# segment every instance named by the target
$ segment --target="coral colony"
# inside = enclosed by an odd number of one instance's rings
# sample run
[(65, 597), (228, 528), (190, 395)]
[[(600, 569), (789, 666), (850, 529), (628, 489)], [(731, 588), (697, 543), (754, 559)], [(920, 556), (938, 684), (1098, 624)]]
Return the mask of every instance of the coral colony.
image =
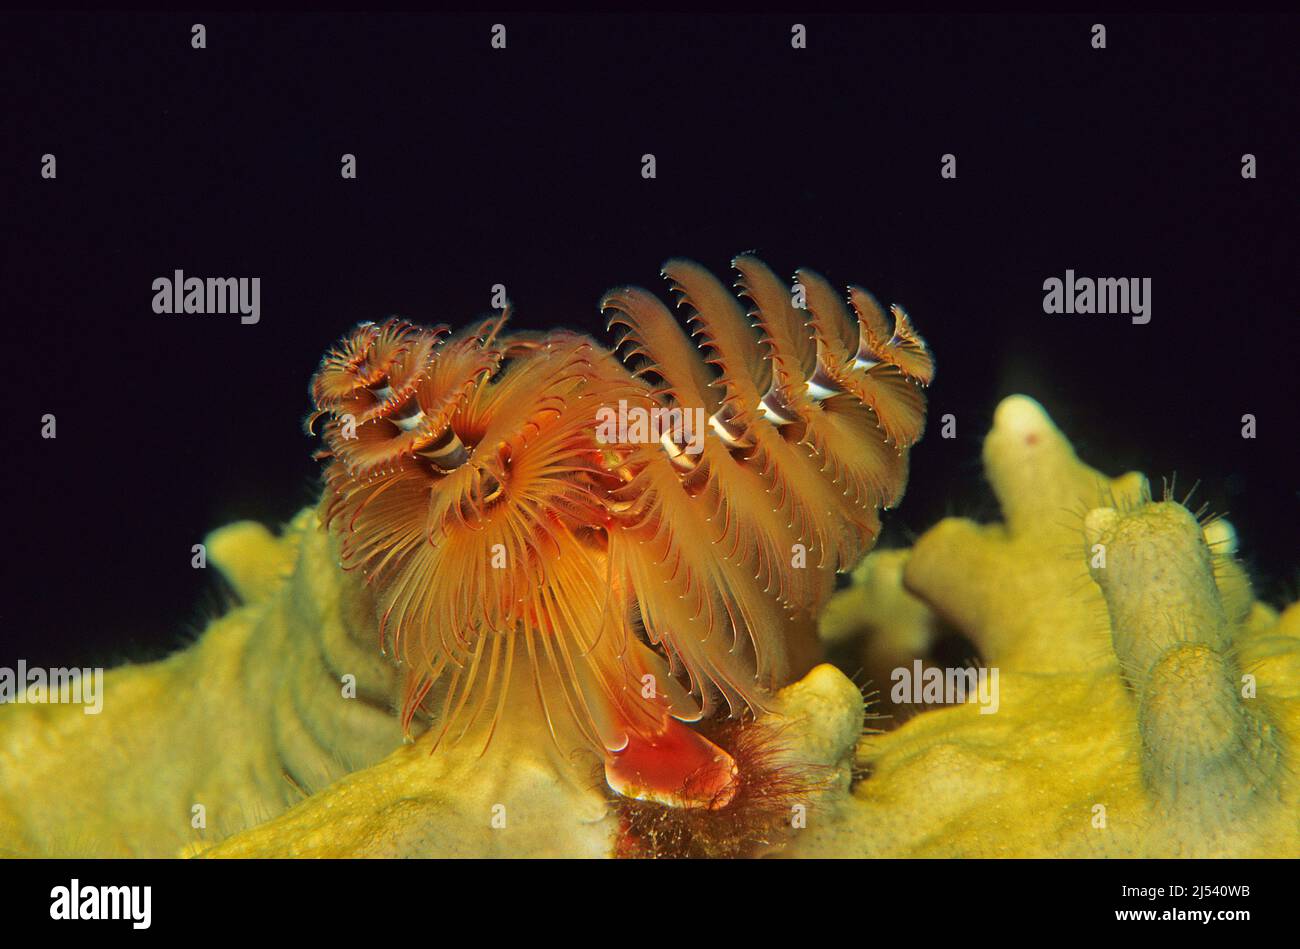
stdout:
[[(736, 293), (695, 263), (673, 259), (662, 268), (683, 318), (645, 289), (617, 287), (600, 302), (616, 335), (612, 350), (579, 333), (510, 331), (503, 311), (454, 331), (396, 320), (358, 325), (326, 354), (309, 386), (326, 489), (278, 535), (247, 521), (215, 530), (203, 547), (239, 599), (190, 646), (161, 662), (112, 669), (92, 684), (97, 715), (86, 716), (69, 687), (34, 688), (25, 669), (0, 720), (0, 839), (13, 854), (393, 856), (1274, 856), (1299, 850), (1300, 771), (1288, 759), (1300, 725), (1300, 604), (1278, 611), (1255, 600), (1231, 525), (1154, 494), (1138, 472), (1111, 478), (1083, 463), (1038, 403), (1019, 395), (1002, 401), (983, 446), (984, 472), (1002, 508), (1000, 523), (945, 518), (907, 548), (873, 552), (882, 511), (901, 501), (911, 446), (921, 437), (934, 361), (905, 312), (801, 269), (788, 284), (752, 256), (736, 259)], [(1082, 284), (1071, 274), (1045, 287), (1052, 312), (1125, 312), (1149, 320), (1150, 287)], [(870, 697), (822, 657), (825, 643), (857, 648), (897, 704), (918, 709), (880, 729), (863, 730)], [(978, 665), (942, 671), (921, 661), (941, 625), (963, 634), (978, 653)], [(197, 313), (209, 302), (178, 273), (159, 303)], [(228, 287), (213, 311), (253, 312), (253, 298)], [(8, 769), (9, 750), (37, 742), (45, 752)]]

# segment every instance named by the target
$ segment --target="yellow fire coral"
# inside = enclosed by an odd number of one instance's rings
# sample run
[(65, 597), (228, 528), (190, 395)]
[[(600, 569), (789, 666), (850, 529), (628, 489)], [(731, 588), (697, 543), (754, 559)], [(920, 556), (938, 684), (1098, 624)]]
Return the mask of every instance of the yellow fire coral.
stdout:
[[(1152, 500), (1140, 474), (1108, 479), (1082, 463), (1037, 403), (1017, 396), (1000, 405), (984, 451), (986, 471), (1004, 511), (1002, 524), (941, 521), (910, 550), (874, 554), (824, 613), (823, 632), (843, 638), (868, 625), (883, 635), (873, 654), (904, 664), (945, 621), (961, 630), (999, 673), (996, 712), (973, 701), (923, 712), (891, 731), (862, 735), (863, 701), (843, 674), (823, 664), (777, 694), (774, 710), (750, 726), (779, 739), (779, 754), (823, 775), (755, 852), (799, 856), (1292, 856), (1300, 854), (1300, 779), (1290, 761), (1300, 725), (1300, 604), (1279, 614), (1254, 600), (1246, 576), (1231, 558), (1236, 539), (1222, 520), (1202, 525), (1177, 503)], [(401, 745), (397, 672), (374, 650), (373, 607), (362, 588), (339, 582), (337, 544), (305, 510), (278, 539), (256, 524), (232, 525), (209, 537), (210, 555), (244, 600), (190, 648), (165, 662), (110, 671), (98, 721), (69, 705), (25, 705), (0, 715), (0, 837), (10, 854), (598, 856), (624, 852), (625, 827), (604, 788), (594, 755), (588, 770), (557, 760), (539, 714), (511, 716), (486, 754), (464, 743), (429, 756), (432, 732)], [(536, 702), (524, 688), (510, 701)]]
[(1000, 703), (992, 715), (970, 702), (920, 714), (894, 731), (866, 737), (859, 748), (860, 765), (868, 772), (832, 819), (811, 826), (793, 851), (800, 854), (871, 856), (1272, 856), (1300, 854), (1300, 781), (1288, 762), (1290, 737), (1300, 733), (1300, 605), (1278, 615), (1252, 598), (1244, 573), (1231, 561), (1232, 531), (1220, 521), (1203, 528), (1177, 503), (1150, 501), (1145, 479), (1135, 473), (1111, 480), (1084, 465), (1036, 401), (1014, 396), (1000, 405), (984, 449), (985, 470), (1002, 507), (1005, 522), (984, 527), (963, 519), (946, 519), (923, 536), (908, 556), (902, 579), (915, 597), (974, 641), (986, 666), (1000, 669)]

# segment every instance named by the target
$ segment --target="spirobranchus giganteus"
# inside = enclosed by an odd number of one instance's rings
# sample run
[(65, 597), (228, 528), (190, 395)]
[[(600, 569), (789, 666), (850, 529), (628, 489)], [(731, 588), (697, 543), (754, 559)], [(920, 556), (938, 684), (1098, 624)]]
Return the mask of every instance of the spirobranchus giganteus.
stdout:
[(798, 270), (792, 288), (754, 256), (740, 256), (736, 295), (694, 262), (675, 258), (662, 267), (692, 334), (655, 295), (633, 286), (611, 290), (600, 303), (620, 335), (613, 351), (574, 331), (508, 332), (506, 311), (453, 334), (396, 320), (360, 324), (327, 354), (310, 385), (326, 466), (325, 521), (340, 535), (344, 567), (358, 571), (374, 591), (380, 640), (406, 667), (404, 723), (428, 713), (441, 743), (481, 729), (485, 743), (509, 709), (509, 682), (526, 665), (556, 741), (583, 743), (603, 755), (607, 783), (621, 795), (681, 807), (726, 808), (740, 782), (735, 757), (686, 724), (765, 708), (774, 690), (804, 673), (817, 659), (815, 617), (834, 587), (834, 573), (852, 568), (876, 541), (880, 510), (897, 504), (905, 486), (909, 448), (921, 435), (934, 360), (903, 309), (891, 307), (892, 322), (870, 293), (853, 286), (846, 300), (814, 271)]

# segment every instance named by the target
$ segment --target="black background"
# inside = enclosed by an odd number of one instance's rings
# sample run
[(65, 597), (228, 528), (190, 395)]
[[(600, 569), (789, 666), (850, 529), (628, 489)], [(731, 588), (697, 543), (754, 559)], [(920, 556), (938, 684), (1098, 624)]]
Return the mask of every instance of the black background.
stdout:
[[(307, 382), (323, 350), (356, 321), (392, 314), (459, 325), (488, 310), (491, 285), (505, 283), (522, 327), (568, 326), (602, 334), (595, 301), (611, 285), (635, 282), (660, 291), (658, 265), (669, 256), (692, 256), (722, 274), (732, 255), (754, 248), (783, 276), (804, 265), (907, 306), (938, 356), (929, 434), (914, 452), (909, 496), (887, 519), (886, 543), (905, 543), (945, 514), (996, 515), (977, 457), (997, 399), (1015, 391), (1039, 398), (1092, 465), (1203, 482), (1196, 498), (1231, 516), (1262, 593), (1275, 601), (1296, 594), (1300, 505), (1296, 469), (1296, 20), (1253, 18), (572, 17), (234, 16), (198, 15), (6, 17), (0, 37), (4, 74), (4, 522), (0, 663), (85, 664), (160, 655), (196, 633), (223, 602), (214, 573), (190, 568), (191, 548), (210, 529), (240, 517), (283, 523), (319, 489), (311, 442), (302, 432)], [(1070, 268), (1082, 275), (1151, 277), (1153, 322), (1136, 327), (1124, 316), (1045, 316), (1042, 282)], [(236, 316), (154, 315), (151, 282), (179, 268), (191, 276), (260, 276), (262, 322), (244, 327)], [(808, 24), (809, 49), (790, 49), (790, 23)], [(937, 418), (955, 413), (959, 438), (939, 439)], [(1090, 48), (1093, 20), (1108, 25), (1108, 49)], [(190, 48), (190, 23), (207, 25), (208, 49)], [(508, 49), (489, 48), (494, 21), (508, 25)], [(339, 177), (342, 153), (358, 156), (358, 180)], [(940, 179), (940, 155), (957, 155), (958, 179)], [(1242, 414), (1258, 416), (1258, 440), (1240, 438)], [(1241, 179), (1244, 152), (1258, 156), (1259, 179)], [(58, 439), (40, 438), (40, 417), (57, 415)], [(57, 180), (39, 177), (45, 152), (57, 155)], [(658, 179), (642, 180), (640, 157), (656, 155)]]
[[(934, 894), (960, 893), (962, 907), (989, 907), (1000, 933), (1034, 937), (1052, 927), (1087, 936), (1169, 931), (1179, 937), (1202, 929), (1233, 936), (1278, 932), (1289, 922), (1294, 902), (1290, 861), (1249, 859), (1192, 861), (1188, 859), (1032, 860), (1006, 859), (974, 868), (965, 860), (889, 860), (887, 872), (845, 873), (843, 860), (728, 861), (727, 873), (708, 878), (709, 904), (736, 907), (726, 918), (727, 935), (747, 944), (771, 939), (773, 912), (753, 910), (755, 892), (814, 893), (818, 906), (870, 906), (856, 915), (823, 912), (817, 928), (827, 941), (844, 942), (867, 926), (884, 939), (903, 941), (971, 920), (974, 912), (937, 913)], [(6, 933), (129, 939), (166, 939), (170, 945), (193, 934), (197, 923), (210, 935), (247, 941), (254, 931), (324, 942), (365, 925), (373, 903), (357, 899), (357, 893), (400, 893), (411, 886), (411, 863), (395, 860), (301, 860), (289, 866), (277, 860), (83, 860), (0, 861), (0, 906), (7, 904)], [(537, 936), (538, 920), (556, 917), (556, 894), (606, 892), (614, 883), (648, 892), (664, 885), (664, 872), (650, 861), (547, 861), (545, 886), (538, 883), (539, 861), (459, 860), (440, 869), (422, 861), (417, 869), (453, 874), (465, 892), (457, 894), (457, 908), (491, 923), (491, 931), (511, 944)], [(152, 926), (136, 931), (128, 921), (50, 921), (51, 888), (68, 886), (74, 876), (82, 886), (151, 885)], [(582, 909), (580, 924), (602, 932), (628, 927), (627, 901), (601, 899)], [(1117, 919), (1117, 911), (1246, 911), (1250, 918), (1188, 922)], [(1184, 887), (1184, 896), (1153, 899), (1124, 894), (1124, 887)], [(1221, 886), (1249, 895), (1191, 897), (1197, 888)], [(502, 892), (509, 893), (510, 912), (501, 912)], [(674, 906), (674, 923), (689, 914)]]

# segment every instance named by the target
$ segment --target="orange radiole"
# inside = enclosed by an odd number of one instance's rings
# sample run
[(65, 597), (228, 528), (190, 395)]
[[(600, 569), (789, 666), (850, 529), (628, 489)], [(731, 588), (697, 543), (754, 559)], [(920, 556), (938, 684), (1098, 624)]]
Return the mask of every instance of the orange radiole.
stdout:
[(921, 435), (934, 360), (902, 308), (891, 307), (892, 321), (866, 290), (850, 288), (846, 301), (818, 274), (800, 269), (791, 287), (753, 256), (741, 256), (735, 294), (693, 261), (671, 259), (662, 271), (685, 314), (685, 327), (655, 295), (634, 287), (615, 288), (600, 303), (619, 338), (613, 351), (573, 331), (506, 332), (507, 311), (454, 334), (397, 320), (359, 325), (325, 356), (310, 386), (326, 459), (325, 521), (340, 537), (344, 567), (360, 569), (374, 589), (380, 640), (407, 667), (404, 724), (424, 710), (442, 742), (508, 718), (508, 682), (527, 667), (554, 736), (562, 720), (603, 756), (608, 784), (626, 796), (691, 807), (725, 808), (738, 782), (734, 758), (685, 723), (765, 709), (774, 690), (802, 674), (818, 659), (814, 622), (840, 571), (851, 569), (874, 542), (880, 511), (899, 502), (906, 482), (908, 449)]

